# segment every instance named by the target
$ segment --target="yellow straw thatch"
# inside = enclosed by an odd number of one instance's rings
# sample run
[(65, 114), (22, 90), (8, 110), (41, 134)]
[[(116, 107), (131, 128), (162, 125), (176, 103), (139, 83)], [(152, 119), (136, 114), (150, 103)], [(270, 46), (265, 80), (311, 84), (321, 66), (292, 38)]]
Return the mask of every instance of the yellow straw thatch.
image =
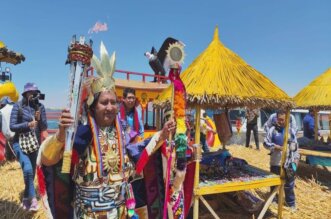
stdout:
[[(218, 34), (218, 28), (216, 27), (213, 40), (204, 52), (201, 53), (185, 71), (181, 74), (181, 78), (186, 87), (188, 97), (188, 105), (202, 104), (207, 107), (233, 107), (247, 105), (252, 105), (262, 107), (284, 108), (293, 106), (293, 102), (289, 96), (266, 77), (249, 65), (236, 54), (227, 48), (220, 42)], [(163, 92), (169, 92), (161, 95), (155, 103), (159, 104), (165, 101), (170, 95), (170, 87)]]
[(331, 109), (331, 68), (330, 68), (314, 80), (307, 86), (300, 91), (294, 98), (295, 104), (296, 102), (297, 107), (304, 108), (314, 108), (319, 110), (326, 109)]

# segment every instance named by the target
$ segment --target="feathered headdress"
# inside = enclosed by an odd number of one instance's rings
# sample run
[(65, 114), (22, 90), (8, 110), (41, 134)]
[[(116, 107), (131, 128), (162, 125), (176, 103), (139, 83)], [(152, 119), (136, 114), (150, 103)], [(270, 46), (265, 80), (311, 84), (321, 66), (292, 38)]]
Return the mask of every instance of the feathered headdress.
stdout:
[(115, 88), (115, 81), (113, 77), (113, 74), (115, 70), (115, 53), (114, 51), (110, 58), (107, 51), (107, 50), (103, 43), (104, 42), (101, 42), (100, 49), (100, 61), (94, 54), (91, 62), (93, 67), (96, 71), (98, 75), (98, 76), (87, 80), (87, 85), (91, 85), (89, 87), (89, 92), (87, 102), (88, 106), (89, 106), (93, 103), (94, 99), (94, 95), (100, 92), (114, 90)]

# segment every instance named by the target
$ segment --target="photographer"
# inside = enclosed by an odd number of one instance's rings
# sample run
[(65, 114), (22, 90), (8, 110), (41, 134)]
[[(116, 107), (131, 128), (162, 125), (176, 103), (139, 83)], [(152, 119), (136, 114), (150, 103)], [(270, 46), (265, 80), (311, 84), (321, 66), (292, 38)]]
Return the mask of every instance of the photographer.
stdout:
[(10, 128), (15, 134), (13, 144), (13, 148), (17, 158), (21, 165), (23, 172), (25, 187), (22, 205), (24, 209), (31, 211), (38, 211), (38, 203), (36, 198), (36, 194), (34, 186), (34, 180), (36, 164), (36, 160), (40, 143), (41, 143), (41, 132), (46, 131), (47, 129), (47, 124), (45, 108), (43, 104), (39, 103), (39, 99), (43, 99), (45, 97), (40, 92), (35, 83), (26, 83), (24, 87), (24, 91), (22, 94), (23, 100), (15, 104), (11, 113), (10, 124)]

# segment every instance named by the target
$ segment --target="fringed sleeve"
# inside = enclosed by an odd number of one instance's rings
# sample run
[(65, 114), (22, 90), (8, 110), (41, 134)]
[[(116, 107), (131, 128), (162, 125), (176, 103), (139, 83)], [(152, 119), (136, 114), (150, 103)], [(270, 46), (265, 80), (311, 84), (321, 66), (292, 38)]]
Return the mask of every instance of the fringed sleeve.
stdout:
[(126, 147), (127, 151), (129, 155), (136, 164), (136, 168), (137, 174), (141, 172), (148, 161), (149, 160), (149, 156), (153, 154), (162, 144), (163, 142), (164, 141), (160, 139), (160, 133), (162, 132), (157, 132), (150, 138), (144, 139), (144, 140), (137, 143), (129, 144)]
[(64, 143), (57, 140), (56, 135), (52, 135), (45, 139), (45, 140), (42, 144), (39, 150), (40, 150), (39, 155), (41, 164), (48, 166), (54, 165), (62, 158), (64, 149)]

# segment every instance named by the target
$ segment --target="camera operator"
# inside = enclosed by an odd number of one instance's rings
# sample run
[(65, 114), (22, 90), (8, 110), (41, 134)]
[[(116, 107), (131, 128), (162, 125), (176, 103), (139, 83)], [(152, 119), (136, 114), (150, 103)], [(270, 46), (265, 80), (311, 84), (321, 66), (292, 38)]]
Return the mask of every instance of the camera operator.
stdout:
[(31, 211), (38, 211), (38, 203), (36, 198), (36, 194), (34, 186), (34, 180), (36, 165), (36, 161), (38, 150), (26, 152), (23, 152), (20, 143), (20, 133), (28, 134), (35, 133), (40, 146), (41, 140), (41, 133), (47, 131), (47, 124), (45, 108), (43, 104), (39, 103), (39, 99), (43, 97), (35, 83), (26, 83), (24, 87), (24, 91), (22, 94), (23, 100), (15, 104), (11, 113), (10, 124), (10, 129), (15, 132), (15, 136), (13, 142), (13, 148), (17, 158), (21, 165), (23, 172), (25, 187), (23, 199), (22, 204), (24, 209)]

